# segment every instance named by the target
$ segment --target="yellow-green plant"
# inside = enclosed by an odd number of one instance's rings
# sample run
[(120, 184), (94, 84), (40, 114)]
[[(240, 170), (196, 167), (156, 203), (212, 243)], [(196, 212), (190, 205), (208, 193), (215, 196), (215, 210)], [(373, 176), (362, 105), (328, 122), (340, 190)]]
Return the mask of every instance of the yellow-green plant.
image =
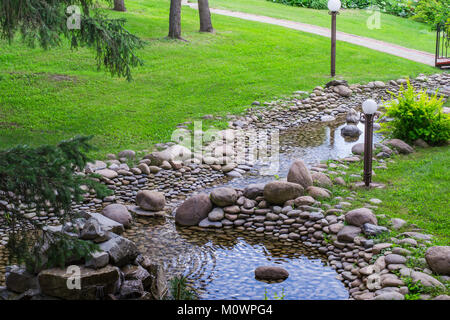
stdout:
[(410, 142), (414, 141), (419, 138), (431, 144), (440, 144), (450, 140), (450, 119), (449, 115), (443, 113), (443, 98), (438, 98), (438, 92), (430, 96), (423, 90), (417, 92), (408, 80), (407, 88), (401, 87), (398, 93), (388, 92), (391, 94), (392, 100), (385, 102), (384, 106), (386, 110), (386, 117), (394, 119), (389, 122), (381, 123), (381, 131), (391, 137), (401, 139)]

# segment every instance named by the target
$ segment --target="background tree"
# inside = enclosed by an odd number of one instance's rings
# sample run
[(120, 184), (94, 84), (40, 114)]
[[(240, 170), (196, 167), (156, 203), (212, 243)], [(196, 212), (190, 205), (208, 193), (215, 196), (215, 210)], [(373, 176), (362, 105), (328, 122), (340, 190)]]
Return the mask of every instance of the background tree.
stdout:
[(198, 6), (200, 21), (200, 32), (214, 32), (213, 26), (212, 25), (209, 4), (208, 0), (198, 0)]
[(125, 12), (126, 10), (125, 3), (124, 5), (124, 0), (114, 0), (114, 10), (117, 11)]
[(168, 37), (174, 39), (182, 39), (181, 34), (181, 0), (171, 0), (170, 6), (169, 25), (169, 32)]
[(1, 0), (0, 5), (0, 38), (7, 39), (11, 44), (17, 32), (21, 33), (23, 41), (32, 47), (37, 44), (46, 49), (56, 46), (61, 45), (63, 37), (69, 39), (73, 50), (79, 46), (95, 49), (98, 69), (103, 65), (112, 74), (131, 80), (131, 74), (130, 67), (135, 67), (144, 63), (135, 54), (136, 49), (143, 47), (144, 42), (124, 28), (125, 19), (110, 19), (99, 10), (93, 9), (99, 1), (95, 0)]
[[(110, 194), (110, 190), (104, 185), (95, 180), (96, 175), (86, 175), (76, 174), (77, 168), (84, 168), (89, 160), (84, 154), (93, 148), (88, 142), (91, 137), (77, 137), (70, 140), (64, 141), (55, 146), (45, 146), (34, 148), (24, 145), (20, 145), (11, 149), (0, 152), (0, 221), (7, 226), (9, 239), (7, 247), (10, 259), (25, 263), (27, 269), (31, 272), (37, 272), (44, 267), (47, 262), (54, 263), (48, 253), (52, 252), (58, 261), (58, 265), (64, 265), (64, 259), (76, 255), (80, 257), (87, 257), (95, 248), (93, 243), (74, 238), (64, 232), (52, 232), (45, 224), (29, 215), (27, 211), (34, 208), (36, 212), (52, 212), (60, 224), (67, 226), (67, 222), (73, 222), (76, 217), (72, 210), (72, 204), (82, 202), (86, 190), (83, 186), (96, 191), (98, 197), (103, 197)], [(46, 262), (46, 253), (48, 258)]]

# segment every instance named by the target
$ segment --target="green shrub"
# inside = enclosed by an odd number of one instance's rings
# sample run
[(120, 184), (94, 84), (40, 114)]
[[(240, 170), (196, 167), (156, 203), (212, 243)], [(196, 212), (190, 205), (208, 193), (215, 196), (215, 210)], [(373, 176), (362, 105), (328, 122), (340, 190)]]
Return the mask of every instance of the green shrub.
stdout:
[[(365, 9), (374, 6), (378, 7), (380, 10), (382, 12), (399, 16), (404, 17), (410, 17), (414, 12), (415, 2), (410, 0), (341, 0), (342, 4), (342, 8), (353, 9)], [(267, 0), (269, 1), (293, 6), (310, 8), (315, 9), (327, 9), (328, 0)]]
[(421, 0), (418, 4), (416, 8), (415, 16), (413, 18), (414, 20), (424, 22), (430, 25), (435, 29), (437, 24), (443, 23), (450, 20), (450, 0)]
[(443, 103), (443, 99), (437, 97), (437, 93), (430, 97), (425, 91), (416, 92), (408, 80), (407, 89), (402, 86), (398, 94), (390, 93), (393, 99), (385, 104), (386, 112), (386, 117), (393, 118), (393, 122), (381, 123), (382, 128), (381, 131), (385, 133), (390, 137), (397, 138), (410, 142), (420, 138), (431, 144), (440, 144), (450, 140), (450, 117), (442, 112)]

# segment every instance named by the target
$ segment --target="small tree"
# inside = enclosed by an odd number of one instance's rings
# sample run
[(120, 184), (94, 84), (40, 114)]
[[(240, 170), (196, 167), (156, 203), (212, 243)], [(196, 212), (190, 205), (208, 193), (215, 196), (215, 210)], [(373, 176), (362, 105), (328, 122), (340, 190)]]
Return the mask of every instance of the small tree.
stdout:
[(0, 152), (0, 188), (3, 200), (0, 204), (0, 211), (4, 217), (4, 222), (8, 230), (9, 241), (7, 246), (10, 260), (16, 260), (20, 263), (24, 262), (29, 271), (38, 271), (44, 266), (43, 251), (50, 253), (49, 260), (50, 264), (63, 266), (66, 259), (74, 255), (79, 257), (88, 256), (95, 247), (92, 243), (77, 239), (63, 232), (51, 232), (45, 224), (29, 215), (26, 210), (35, 209), (36, 213), (42, 212), (53, 212), (59, 223), (63, 225), (74, 220), (75, 216), (72, 210), (73, 203), (81, 202), (86, 191), (84, 186), (95, 190), (98, 197), (103, 197), (110, 193), (106, 186), (97, 182), (94, 175), (76, 174), (76, 169), (86, 167), (88, 159), (84, 153), (93, 148), (88, 142), (91, 137), (77, 137), (70, 140), (64, 141), (55, 146), (45, 146), (34, 148), (24, 145)]
[(46, 49), (62, 44), (62, 37), (70, 40), (72, 49), (80, 47), (88, 47), (95, 50), (98, 69), (103, 65), (112, 74), (132, 80), (130, 67), (135, 67), (144, 63), (135, 55), (135, 51), (143, 46), (144, 42), (124, 28), (125, 19), (111, 19), (98, 10), (91, 10), (97, 4), (98, 0), (29, 0), (25, 1), (9, 0), (1, 0), (0, 5), (0, 38), (7, 39), (11, 44), (17, 32), (21, 33), (23, 41), (33, 48), (37, 44)]

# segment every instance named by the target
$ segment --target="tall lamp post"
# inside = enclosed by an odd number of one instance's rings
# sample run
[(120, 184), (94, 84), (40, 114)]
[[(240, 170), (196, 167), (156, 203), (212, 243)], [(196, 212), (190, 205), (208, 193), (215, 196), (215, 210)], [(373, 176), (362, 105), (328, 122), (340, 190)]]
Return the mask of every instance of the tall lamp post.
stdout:
[(364, 182), (366, 187), (370, 186), (372, 175), (372, 160), (373, 138), (373, 121), (374, 115), (377, 110), (377, 102), (371, 99), (368, 99), (363, 103), (362, 108), (365, 115), (365, 129), (364, 152)]
[(340, 11), (341, 5), (341, 1), (339, 0), (329, 0), (328, 4), (328, 8), (330, 11), (329, 13), (332, 17), (332, 26), (331, 31), (332, 29), (331, 38), (331, 77), (334, 77), (336, 72), (336, 19), (339, 9)]

